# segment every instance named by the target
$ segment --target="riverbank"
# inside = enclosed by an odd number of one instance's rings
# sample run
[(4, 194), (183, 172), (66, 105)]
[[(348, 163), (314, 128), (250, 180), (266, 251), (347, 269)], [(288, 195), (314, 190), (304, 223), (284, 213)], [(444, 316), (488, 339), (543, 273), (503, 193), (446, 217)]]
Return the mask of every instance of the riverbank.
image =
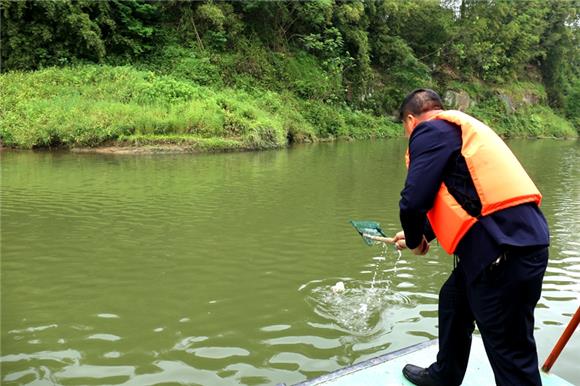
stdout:
[(0, 76), (2, 99), (3, 122), (0, 132), (4, 146), (30, 149), (43, 147), (54, 148), (92, 147), (114, 143), (121, 146), (164, 145), (189, 145), (201, 151), (216, 150), (253, 150), (283, 147), (295, 142), (309, 142), (344, 137), (354, 138), (391, 137), (400, 135), (400, 127), (389, 119), (354, 110), (344, 106), (332, 106), (319, 101), (302, 100), (291, 94), (257, 90), (250, 92), (238, 89), (201, 86), (193, 82), (128, 66), (84, 65), (64, 68), (51, 68), (33, 72), (11, 72)]
[[(282, 148), (294, 143), (326, 141), (342, 138), (357, 139), (398, 137), (402, 134), (401, 126), (390, 116), (378, 116), (366, 111), (355, 110), (343, 104), (301, 98), (291, 92), (276, 92), (255, 88), (250, 91), (233, 87), (203, 86), (191, 80), (140, 69), (132, 66), (81, 65), (61, 68), (51, 68), (30, 72), (11, 72), (0, 75), (2, 123), (0, 131), (3, 146), (24, 149), (100, 149), (106, 152), (197, 152), (258, 150)], [(457, 83), (449, 85), (445, 97), (449, 107), (463, 109), (486, 122), (504, 137), (539, 138), (568, 138), (578, 136), (571, 123), (543, 104), (546, 98), (542, 87), (531, 83), (498, 89)]]

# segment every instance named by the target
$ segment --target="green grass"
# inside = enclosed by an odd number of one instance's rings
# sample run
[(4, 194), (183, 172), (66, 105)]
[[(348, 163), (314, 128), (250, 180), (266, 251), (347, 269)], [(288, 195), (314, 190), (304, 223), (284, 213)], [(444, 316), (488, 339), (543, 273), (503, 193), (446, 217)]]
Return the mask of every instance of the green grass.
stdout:
[(21, 148), (56, 147), (89, 147), (117, 141), (138, 145), (144, 141), (150, 142), (194, 138), (200, 149), (263, 149), (287, 146), (289, 142), (303, 142), (344, 136), (357, 138), (395, 136), (400, 132), (399, 126), (387, 119), (341, 107), (331, 106), (316, 100), (303, 100), (288, 92), (277, 92), (257, 90), (247, 91), (215, 85), (205, 86), (197, 82), (127, 66), (117, 67), (98, 65), (85, 65), (65, 68), (50, 68), (34, 72), (12, 72), (0, 75), (0, 115), (2, 119), (0, 134), (4, 145)]
[(247, 150), (253, 150), (240, 141), (234, 139), (220, 138), (206, 138), (193, 135), (167, 134), (160, 135), (142, 134), (135, 134), (126, 136), (125, 135), (118, 137), (117, 145), (133, 146), (138, 147), (160, 145), (175, 145), (187, 149), (198, 151), (224, 151)]
[[(532, 82), (515, 82), (498, 86), (475, 83), (468, 84), (458, 83), (451, 84), (450, 87), (455, 90), (464, 90), (468, 93), (474, 102), (467, 112), (489, 125), (501, 136), (505, 138), (573, 138), (578, 136), (578, 132), (570, 121), (557, 114), (547, 106), (547, 96), (544, 88), (541, 84)], [(507, 107), (506, 98), (514, 108)]]
[(539, 105), (524, 106), (512, 113), (506, 113), (505, 108), (500, 101), (487, 101), (469, 109), (468, 112), (484, 122), (491, 127), (501, 136), (505, 138), (573, 138), (578, 136), (578, 133), (570, 122), (557, 114), (547, 106)]
[[(49, 68), (33, 72), (11, 72), (0, 75), (0, 138), (4, 146), (29, 149), (47, 147), (93, 147), (118, 143), (125, 146), (176, 145), (199, 151), (216, 151), (281, 148), (291, 143), (344, 138), (358, 139), (401, 136), (402, 128), (388, 117), (380, 117), (367, 112), (357, 111), (340, 102), (340, 82), (323, 70), (312, 57), (304, 53), (271, 54), (258, 47), (250, 47), (252, 58), (244, 62), (242, 53), (228, 53), (213, 57), (181, 48), (170, 47), (146, 63), (138, 63), (132, 66), (83, 65), (60, 68)], [(449, 88), (466, 90), (476, 103), (467, 111), (487, 123), (503, 137), (576, 137), (578, 133), (571, 123), (546, 106), (546, 92), (538, 83), (526, 82), (492, 86), (483, 83), (449, 84)], [(508, 110), (499, 95), (507, 96), (517, 105), (515, 113)]]

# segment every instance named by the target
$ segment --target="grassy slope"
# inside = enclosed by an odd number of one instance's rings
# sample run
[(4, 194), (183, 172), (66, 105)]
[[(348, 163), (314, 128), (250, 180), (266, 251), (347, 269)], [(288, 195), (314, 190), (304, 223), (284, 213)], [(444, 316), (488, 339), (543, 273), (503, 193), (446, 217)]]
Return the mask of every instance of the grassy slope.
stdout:
[[(378, 117), (365, 112), (355, 111), (337, 102), (344, 97), (340, 75), (326, 72), (314, 58), (303, 53), (293, 55), (271, 54), (258, 47), (249, 52), (203, 55), (173, 45), (145, 62), (127, 66), (88, 65), (60, 68), (50, 68), (28, 73), (13, 72), (0, 75), (0, 135), (3, 145), (22, 148), (49, 147), (91, 147), (110, 144), (133, 146), (174, 145), (196, 151), (262, 149), (283, 147), (292, 142), (304, 142), (344, 137), (361, 138), (400, 136), (402, 129), (388, 117)], [(578, 135), (571, 124), (544, 105), (546, 97), (542, 87), (534, 83), (517, 83), (497, 90), (484, 85), (452, 84), (450, 88), (466, 90), (478, 102), (468, 111), (489, 124), (503, 136), (532, 137), (572, 137)], [(517, 112), (508, 114), (497, 92), (509, 95), (515, 101), (521, 100), (523, 93), (533, 93), (540, 104), (517, 106)]]
[(527, 138), (571, 138), (579, 136), (571, 122), (560, 116), (547, 106), (547, 95), (542, 84), (531, 82), (514, 82), (514, 83), (495, 86), (476, 84), (455, 84), (453, 88), (463, 90), (469, 93), (471, 97), (478, 100), (466, 111), (491, 126), (500, 136), (506, 138), (512, 137)]
[(289, 141), (310, 141), (344, 136), (357, 138), (397, 136), (401, 129), (390, 120), (343, 108), (332, 107), (321, 102), (301, 100), (292, 94), (255, 90), (251, 92), (225, 87), (201, 86), (193, 82), (126, 66), (118, 67), (95, 65), (84, 65), (59, 69), (54, 68), (28, 73), (11, 72), (0, 76), (0, 89), (2, 122), (0, 132), (5, 145), (26, 148), (60, 146), (96, 146), (112, 141), (130, 144), (173, 143), (199, 144), (200, 150), (219, 149), (262, 149), (286, 146)]

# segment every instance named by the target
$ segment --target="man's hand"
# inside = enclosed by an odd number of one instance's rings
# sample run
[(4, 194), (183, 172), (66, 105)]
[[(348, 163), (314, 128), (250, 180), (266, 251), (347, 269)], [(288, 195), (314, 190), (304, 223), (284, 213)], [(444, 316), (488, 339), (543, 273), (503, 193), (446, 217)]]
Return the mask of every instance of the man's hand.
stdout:
[(429, 243), (425, 237), (424, 235), (422, 239), (422, 240), (418, 247), (414, 249), (410, 250), (416, 255), (424, 255), (428, 252), (429, 248)]
[(407, 248), (405, 238), (404, 231), (400, 231), (393, 237), (393, 241), (397, 249), (401, 250)]
[[(429, 248), (429, 243), (424, 235), (422, 240), (418, 247), (411, 249), (411, 252), (416, 255), (424, 255), (428, 252)], [(406, 243), (404, 232), (400, 231), (393, 237), (394, 243), (397, 249), (401, 250), (407, 248)]]

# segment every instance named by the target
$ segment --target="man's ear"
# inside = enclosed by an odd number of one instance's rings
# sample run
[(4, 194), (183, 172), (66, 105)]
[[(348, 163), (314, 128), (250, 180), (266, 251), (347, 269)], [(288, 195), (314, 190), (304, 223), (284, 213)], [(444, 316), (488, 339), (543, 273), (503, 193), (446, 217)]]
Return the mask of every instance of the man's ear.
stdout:
[(417, 118), (415, 116), (411, 114), (407, 114), (404, 119), (405, 119), (406, 125), (407, 130), (409, 133), (410, 134), (416, 126), (418, 121), (417, 122)]

